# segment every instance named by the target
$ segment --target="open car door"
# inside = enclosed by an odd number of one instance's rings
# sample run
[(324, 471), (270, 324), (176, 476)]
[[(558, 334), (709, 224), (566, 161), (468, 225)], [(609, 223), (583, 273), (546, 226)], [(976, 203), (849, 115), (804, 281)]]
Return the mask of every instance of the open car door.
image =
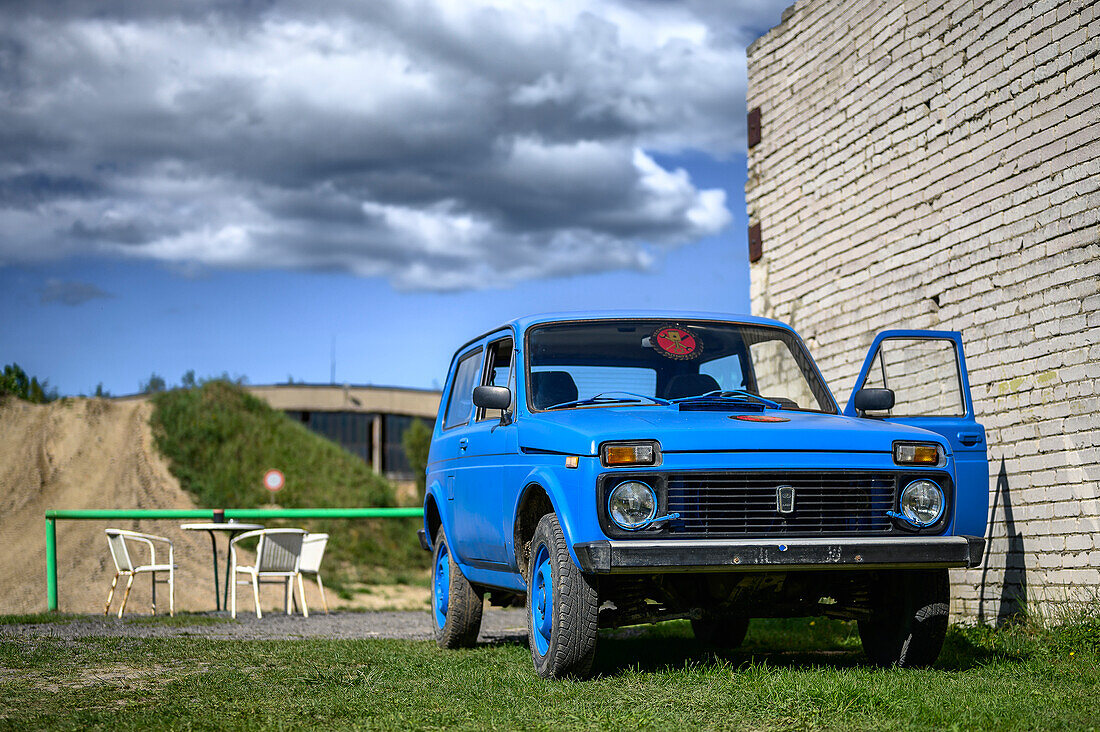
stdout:
[[(865, 416), (922, 428), (941, 435), (947, 442), (954, 457), (957, 483), (955, 493), (953, 534), (983, 536), (985, 532), (989, 500), (988, 462), (984, 427), (975, 420), (960, 332), (945, 331), (892, 330), (880, 333), (875, 337), (844, 412), (847, 417)], [(858, 416), (855, 406), (855, 393), (864, 387), (891, 389), (894, 393), (894, 408), (885, 412), (870, 412)]]

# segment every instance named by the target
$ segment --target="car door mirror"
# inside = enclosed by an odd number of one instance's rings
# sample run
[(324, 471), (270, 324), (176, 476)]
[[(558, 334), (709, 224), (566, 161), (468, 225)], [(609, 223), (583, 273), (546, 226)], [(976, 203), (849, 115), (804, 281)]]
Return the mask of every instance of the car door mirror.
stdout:
[(477, 386), (473, 392), (473, 402), (476, 407), (489, 410), (507, 410), (511, 404), (511, 392), (507, 387), (497, 386)]
[(862, 388), (854, 394), (854, 406), (860, 415), (867, 411), (887, 411), (893, 408), (895, 403), (895, 394), (891, 389), (883, 388)]

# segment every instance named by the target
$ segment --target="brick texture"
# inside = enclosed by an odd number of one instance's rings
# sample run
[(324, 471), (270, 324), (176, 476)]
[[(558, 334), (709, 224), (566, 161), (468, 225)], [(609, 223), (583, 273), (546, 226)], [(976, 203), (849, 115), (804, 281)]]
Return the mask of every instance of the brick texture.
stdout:
[(889, 328), (949, 329), (962, 331), (976, 412), (989, 433), (991, 519), (987, 560), (979, 569), (952, 571), (955, 616), (989, 620), (1026, 608), (1055, 615), (1063, 604), (1100, 597), (1100, 77), (1100, 3), (1096, 0), (898, 2), (801, 0), (786, 11), (783, 22), (748, 48), (748, 108), (761, 107), (761, 142), (750, 149), (746, 194), (751, 224), (760, 226), (763, 256), (751, 266), (753, 311), (790, 323), (802, 333), (843, 405), (875, 332)]

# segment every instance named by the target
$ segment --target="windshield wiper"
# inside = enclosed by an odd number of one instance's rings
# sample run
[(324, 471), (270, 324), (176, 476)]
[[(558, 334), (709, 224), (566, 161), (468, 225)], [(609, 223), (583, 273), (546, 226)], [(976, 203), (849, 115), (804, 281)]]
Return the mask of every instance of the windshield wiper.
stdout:
[(668, 400), (624, 391), (613, 391), (600, 393), (589, 398), (556, 404), (544, 408), (549, 410), (597, 404), (603, 404), (622, 403), (626, 404), (646, 401), (653, 404), (668, 405), (672, 403)]
[(756, 405), (761, 404), (768, 408), (781, 409), (782, 405), (775, 401), (760, 396), (748, 391), (734, 389), (732, 390), (717, 390), (700, 395), (675, 399), (670, 403), (681, 404), (701, 401), (720, 400), (729, 400)]

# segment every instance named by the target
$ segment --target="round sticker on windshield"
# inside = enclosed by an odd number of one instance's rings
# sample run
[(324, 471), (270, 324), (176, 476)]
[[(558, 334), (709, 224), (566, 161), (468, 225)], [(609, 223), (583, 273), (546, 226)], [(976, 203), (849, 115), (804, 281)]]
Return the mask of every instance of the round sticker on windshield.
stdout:
[(651, 344), (663, 355), (669, 358), (679, 360), (692, 360), (698, 358), (702, 351), (702, 342), (691, 333), (682, 327), (669, 325), (658, 328), (651, 337)]

